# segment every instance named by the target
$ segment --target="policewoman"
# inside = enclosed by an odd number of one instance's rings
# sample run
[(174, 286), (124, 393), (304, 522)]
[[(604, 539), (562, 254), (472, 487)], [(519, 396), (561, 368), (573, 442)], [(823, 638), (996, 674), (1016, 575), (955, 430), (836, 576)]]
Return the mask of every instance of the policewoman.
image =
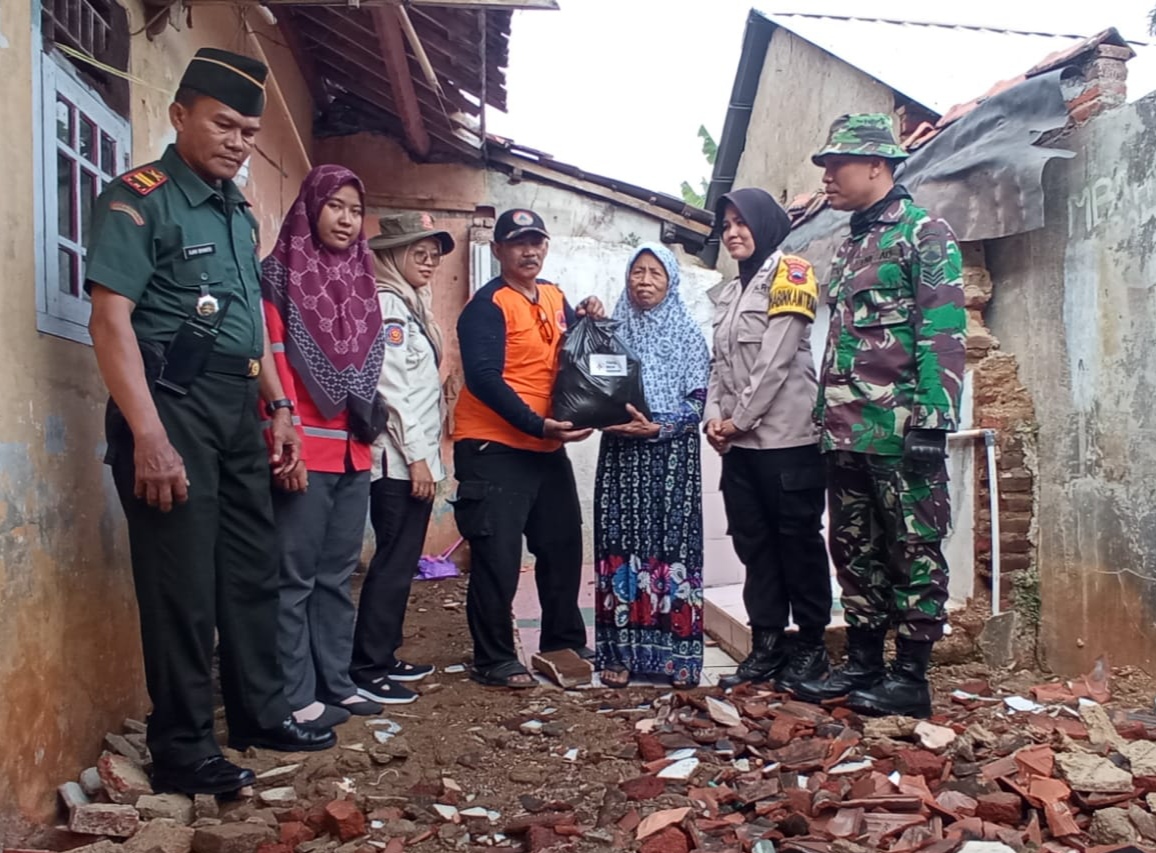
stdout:
[[(156, 790), (223, 795), (254, 783), (254, 774), (225, 760), (215, 739), (211, 665), (215, 630), (219, 635), (221, 680), (231, 747), (297, 751), (329, 748), (337, 739), (331, 730), (303, 729), (291, 718), (276, 650), (278, 593), (269, 474), (284, 474), (298, 465), (300, 444), (270, 357), (261, 315), (257, 223), (233, 178), (253, 149), (263, 107), (266, 67), (253, 59), (206, 47), (193, 56), (168, 112), (177, 138), (159, 160), (116, 178), (97, 199), (86, 264), (86, 288), (92, 299), (90, 330), (98, 363), (111, 396), (106, 419), (109, 463), (128, 524), (147, 683), (153, 706), (147, 733)], [(263, 439), (258, 405), (275, 412), (270, 444)]]
[[(738, 264), (739, 275), (715, 292), (714, 347), (705, 414), (707, 439), (722, 456), (721, 483), (729, 534), (746, 571), (743, 596), (752, 632), (752, 650), (733, 675), (719, 681), (725, 687), (748, 681), (776, 681), (778, 689), (827, 674), (829, 663), (823, 640), (832, 600), (826, 547), (821, 532), (825, 482), (818, 432), (811, 415), (818, 388), (809, 337), (817, 306), (817, 285), (811, 264), (778, 249), (790, 232), (789, 216), (771, 195), (758, 187), (734, 190), (721, 198), (716, 213), (724, 247)], [(790, 620), (800, 629), (793, 638), (784, 633)]]

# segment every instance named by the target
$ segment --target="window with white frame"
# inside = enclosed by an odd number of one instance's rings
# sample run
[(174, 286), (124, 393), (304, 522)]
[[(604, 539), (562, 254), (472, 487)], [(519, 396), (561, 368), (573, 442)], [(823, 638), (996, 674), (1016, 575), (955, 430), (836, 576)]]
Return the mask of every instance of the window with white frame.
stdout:
[(130, 165), (131, 127), (127, 120), (111, 110), (71, 66), (48, 49), (41, 56), (41, 89), (42, 119), (39, 128), (41, 146), (43, 218), (38, 299), (38, 327), (41, 331), (88, 343), (87, 325), (92, 306), (83, 290), (85, 249), (95, 200), (106, 185)]

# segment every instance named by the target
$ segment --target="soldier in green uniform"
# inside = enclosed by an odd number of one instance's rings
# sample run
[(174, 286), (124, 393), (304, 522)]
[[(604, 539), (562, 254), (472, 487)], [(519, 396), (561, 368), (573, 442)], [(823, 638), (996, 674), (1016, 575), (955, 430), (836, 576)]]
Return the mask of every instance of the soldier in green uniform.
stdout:
[[(299, 442), (274, 369), (260, 369), (271, 362), (262, 321), (256, 220), (232, 179), (252, 150), (264, 103), (265, 65), (222, 50), (201, 49), (187, 67), (169, 114), (178, 136), (160, 159), (113, 180), (97, 200), (84, 275), (92, 303), (90, 330), (100, 370), (111, 394), (106, 420), (108, 457), (128, 525), (147, 683), (153, 706), (147, 732), (157, 790), (224, 794), (253, 783), (254, 774), (225, 760), (215, 739), (211, 668), (215, 630), (220, 638), (220, 672), (232, 748), (253, 746), (290, 751), (324, 749), (336, 743), (333, 731), (300, 727), (291, 717), (276, 651), (278, 584), (270, 487), (271, 473), (285, 473), (299, 463)], [(261, 398), (275, 414), (268, 444), (262, 437), (258, 407)]]
[[(946, 435), (957, 428), (965, 366), (965, 314), (960, 249), (949, 226), (914, 204), (908, 191), (894, 183), (893, 169), (907, 154), (896, 141), (888, 114), (843, 115), (832, 124), (827, 145), (812, 158), (824, 171), (825, 193), (833, 209), (851, 211), (851, 234), (836, 253), (829, 280), (830, 324), (817, 409), (823, 451), (827, 454), (830, 542), (848, 625), (848, 663), (824, 680), (805, 682), (794, 691), (801, 698), (815, 702), (848, 695), (848, 705), (863, 714), (930, 716), (931, 700), (926, 674), (933, 645), (944, 633), (948, 570), (940, 544), (950, 525), (946, 455)], [(887, 671), (883, 663), (884, 637), (895, 625), (897, 656)]]

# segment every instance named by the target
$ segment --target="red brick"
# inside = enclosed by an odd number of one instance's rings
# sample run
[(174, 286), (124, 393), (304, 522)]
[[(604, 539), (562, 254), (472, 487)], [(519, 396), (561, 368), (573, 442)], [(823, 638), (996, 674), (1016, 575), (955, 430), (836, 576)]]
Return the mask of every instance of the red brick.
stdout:
[(564, 842), (565, 838), (557, 833), (551, 827), (541, 826), (531, 826), (527, 834), (527, 853), (540, 853)]
[(295, 849), (298, 845), (311, 841), (316, 837), (316, 833), (303, 822), (287, 822), (280, 825), (280, 841), (291, 849)]
[(653, 799), (662, 795), (665, 790), (665, 782), (653, 776), (641, 776), (623, 782), (619, 785), (629, 801), (639, 801)]
[(946, 756), (938, 755), (927, 750), (917, 749), (906, 749), (896, 752), (896, 762), (901, 771), (910, 775), (920, 775), (930, 783), (938, 782), (942, 774), (946, 760)]
[(1021, 798), (1016, 794), (1007, 791), (981, 795), (977, 799), (976, 816), (982, 820), (993, 823), (1011, 826), (1017, 825), (1023, 817), (1023, 804)]
[(325, 834), (328, 830), (328, 819), (324, 805), (318, 804), (313, 807), (308, 813), (305, 818), (306, 825), (317, 834)]
[(647, 734), (638, 734), (636, 737), (637, 744), (643, 761), (648, 762), (656, 761), (665, 758), (666, 754), (666, 750), (656, 736)]
[(343, 842), (347, 842), (366, 834), (366, 821), (365, 816), (355, 804), (349, 801), (340, 800), (329, 803), (325, 808), (331, 834), (335, 835)]
[(73, 809), (69, 823), (69, 829), (76, 833), (94, 835), (103, 835), (121, 838), (131, 836), (140, 827), (140, 816), (132, 806), (126, 805), (89, 804), (79, 806)]
[(132, 805), (142, 796), (154, 793), (147, 776), (138, 764), (123, 756), (104, 751), (97, 763), (97, 770), (109, 798), (115, 803)]
[(645, 840), (639, 853), (689, 853), (689, 840), (684, 832), (677, 827), (671, 826), (659, 833)]

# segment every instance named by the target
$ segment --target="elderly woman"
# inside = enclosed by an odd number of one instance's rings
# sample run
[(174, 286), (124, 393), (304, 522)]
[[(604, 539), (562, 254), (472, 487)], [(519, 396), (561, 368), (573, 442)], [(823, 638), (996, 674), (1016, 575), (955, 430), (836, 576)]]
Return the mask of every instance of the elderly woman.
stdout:
[(376, 294), (371, 254), (363, 231), (364, 188), (358, 176), (344, 167), (323, 164), (307, 174), (297, 198), (284, 221), (275, 248), (262, 265), (262, 291), (266, 324), (286, 398), (269, 404), (291, 408), (301, 424), (303, 465), (273, 492), (281, 564), (279, 646), (289, 702), (298, 723), (326, 727), (345, 721), (352, 714), (380, 714), (381, 706), (360, 696), (349, 675), (354, 621), (351, 580), (360, 558), (370, 486), (371, 450), (376, 391), (386, 342)]
[(374, 253), (378, 297), (384, 319), (386, 348), (378, 387), (389, 414), (386, 430), (374, 443), (374, 464), (370, 497), (370, 517), (377, 545), (361, 593), (354, 643), (352, 677), (363, 697), (385, 704), (408, 704), (418, 695), (406, 686), (434, 672), (432, 665), (410, 663), (397, 658), (412, 579), (422, 552), (438, 484), (447, 477), (441, 455), (442, 427), (445, 413), (439, 369), (444, 350), (443, 334), (432, 309), (431, 285), (444, 256), (453, 251), (455, 242), (447, 231), (437, 229), (428, 213), (408, 212), (380, 217), (380, 233), (368, 242)]
[[(830, 667), (823, 641), (831, 605), (830, 572), (821, 530), (825, 493), (825, 477), (812, 412), (818, 392), (809, 336), (818, 301), (814, 272), (807, 261), (778, 251), (791, 228), (788, 215), (770, 194), (758, 188), (745, 188), (723, 195), (716, 212), (725, 248), (738, 264), (739, 274), (718, 292), (715, 306), (713, 363), (706, 412), (706, 438), (722, 456), (722, 490), (731, 542), (746, 571), (743, 596), (752, 631), (752, 649), (735, 674), (720, 680), (722, 687), (749, 681), (775, 681), (781, 691), (826, 674)], [(784, 632), (792, 617), (799, 630), (792, 643)]]
[(624, 342), (640, 360), (650, 420), (630, 406), (631, 423), (603, 430), (595, 485), (596, 619), (596, 663), (605, 686), (624, 686), (633, 674), (667, 677), (675, 687), (696, 686), (700, 679), (703, 652), (702, 585), (703, 547), (699, 425), (701, 421), (709, 372), (709, 356), (705, 339), (679, 297), (680, 270), (674, 255), (662, 245), (645, 244), (635, 252), (627, 268), (627, 287), (613, 314)]

